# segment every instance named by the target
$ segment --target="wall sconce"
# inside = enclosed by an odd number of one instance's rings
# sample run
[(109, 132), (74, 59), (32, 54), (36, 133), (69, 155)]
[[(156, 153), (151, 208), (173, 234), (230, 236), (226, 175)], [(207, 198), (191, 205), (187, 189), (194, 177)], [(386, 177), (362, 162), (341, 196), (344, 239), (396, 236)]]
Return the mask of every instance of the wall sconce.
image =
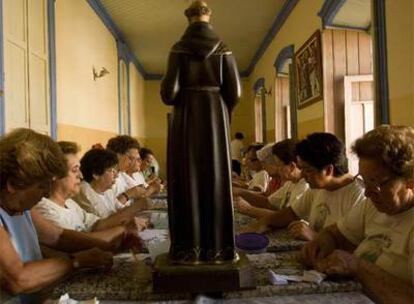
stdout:
[(269, 87), (269, 89), (267, 89), (263, 86), (261, 89), (261, 91), (264, 95), (268, 95), (271, 96), (272, 94), (272, 87)]
[(95, 82), (97, 78), (100, 78), (106, 75), (107, 74), (109, 74), (109, 71), (104, 67), (103, 66), (99, 72), (96, 71), (95, 67), (93, 67), (93, 78)]

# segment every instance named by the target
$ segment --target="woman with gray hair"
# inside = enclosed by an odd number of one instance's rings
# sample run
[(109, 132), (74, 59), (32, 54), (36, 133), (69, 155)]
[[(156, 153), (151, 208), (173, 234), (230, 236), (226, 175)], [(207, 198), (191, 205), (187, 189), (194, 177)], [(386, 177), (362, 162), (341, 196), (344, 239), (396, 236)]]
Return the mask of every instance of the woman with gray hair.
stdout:
[[(67, 167), (63, 155), (58, 146), (51, 138), (28, 129), (17, 129), (0, 139), (0, 270), (0, 283), (5, 290), (12, 294), (22, 294), (19, 298), (9, 299), (15, 303), (36, 303), (40, 300), (34, 292), (53, 283), (74, 269), (80, 267), (95, 267), (103, 265), (108, 266), (112, 265), (112, 255), (96, 249), (81, 252), (73, 254), (71, 259), (58, 258), (42, 259), (38, 238), (31, 218), (30, 209), (44, 196), (49, 196), (53, 179), (60, 178), (66, 174)], [(11, 296), (0, 290), (1, 303), (6, 303)]]
[(412, 303), (414, 296), (414, 157), (414, 128), (406, 126), (393, 126), (383, 125), (367, 133), (356, 141), (352, 149), (359, 159), (359, 173), (358, 177), (365, 186), (365, 194), (368, 198), (335, 224), (322, 231), (317, 239), (306, 245), (302, 250), (302, 256), (304, 263), (330, 275), (353, 276), (361, 282), (367, 292), (377, 303)]

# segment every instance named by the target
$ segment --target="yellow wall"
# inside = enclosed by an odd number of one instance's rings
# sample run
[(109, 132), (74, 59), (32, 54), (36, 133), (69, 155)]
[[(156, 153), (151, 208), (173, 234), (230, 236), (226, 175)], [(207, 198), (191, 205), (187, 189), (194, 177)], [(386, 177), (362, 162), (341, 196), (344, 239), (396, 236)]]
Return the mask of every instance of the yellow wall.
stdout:
[(239, 102), (236, 106), (234, 110), (232, 115), (231, 132), (231, 136), (233, 139), (236, 132), (242, 132), (245, 137), (244, 141), (246, 145), (254, 141), (255, 130), (254, 127), (254, 110), (253, 106), (254, 98), (253, 89), (248, 79), (243, 79), (241, 82), (242, 90), (242, 94), (241, 98)]
[(62, 140), (71, 141), (78, 143), (81, 149), (81, 154), (82, 154), (89, 150), (93, 144), (99, 143), (105, 146), (108, 140), (112, 137), (116, 136), (117, 133), (98, 130), (70, 125), (62, 124), (58, 124), (57, 135), (58, 140)]
[(167, 113), (171, 111), (172, 107), (164, 105), (159, 94), (161, 81), (145, 81), (144, 88), (144, 98), (145, 102), (144, 106), (145, 124), (145, 136), (139, 139), (142, 147), (143, 146), (150, 148), (153, 152), (160, 165), (160, 173), (162, 178), (166, 178), (166, 161), (167, 139)]
[(130, 86), (130, 108), (131, 130), (131, 135), (139, 139), (145, 137), (146, 131), (146, 120), (145, 111), (144, 84), (144, 80), (143, 78), (131, 62), (129, 66)]
[[(56, 21), (57, 107), (58, 139), (71, 139), (83, 143), (84, 149), (96, 142), (118, 132), (118, 75), (116, 42), (111, 34), (86, 1), (82, 0), (56, 0)], [(99, 70), (104, 66), (110, 73), (94, 82), (92, 70), (93, 66)], [(77, 134), (73, 134), (72, 130), (84, 130)]]
[[(317, 15), (324, 2), (321, 0), (314, 0), (310, 1), (299, 1), (287, 19), (284, 24), (259, 61), (250, 77), (251, 83), (254, 83), (259, 77), (265, 77), (266, 88), (271, 87), (272, 92), (274, 92), (275, 80), (275, 69), (273, 65), (276, 58), (280, 51), (285, 47), (293, 43), (296, 52), (300, 47), (316, 30), (321, 28), (321, 19)], [(323, 101), (321, 101), (298, 111), (298, 135), (302, 135), (311, 132), (324, 130), (323, 123)], [(274, 93), (267, 99), (267, 126), (268, 134), (274, 130), (274, 113), (269, 110), (274, 108)], [(251, 109), (254, 108), (252, 102)]]
[(414, 4), (412, 0), (386, 0), (386, 7), (387, 48), (390, 108), (390, 119), (392, 124), (401, 124), (414, 126), (414, 19)]

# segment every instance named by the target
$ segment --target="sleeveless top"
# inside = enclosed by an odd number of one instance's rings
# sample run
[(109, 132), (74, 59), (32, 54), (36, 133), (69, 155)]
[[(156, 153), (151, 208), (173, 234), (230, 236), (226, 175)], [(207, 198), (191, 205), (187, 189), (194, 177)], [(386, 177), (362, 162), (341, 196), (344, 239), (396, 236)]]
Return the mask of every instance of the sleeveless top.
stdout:
[[(0, 226), (6, 230), (15, 249), (23, 262), (33, 261), (42, 259), (42, 256), (36, 231), (34, 227), (30, 212), (29, 210), (24, 211), (21, 215), (9, 215), (4, 209), (0, 207)], [(13, 297), (4, 290), (0, 288), (0, 295), (1, 303), (9, 304), (19, 303), (23, 304), (36, 302), (36, 294), (27, 294)]]

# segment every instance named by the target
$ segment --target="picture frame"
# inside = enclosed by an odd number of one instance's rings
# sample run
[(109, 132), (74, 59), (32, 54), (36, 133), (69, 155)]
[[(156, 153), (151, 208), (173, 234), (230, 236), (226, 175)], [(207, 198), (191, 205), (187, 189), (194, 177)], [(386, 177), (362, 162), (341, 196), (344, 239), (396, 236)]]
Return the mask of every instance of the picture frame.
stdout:
[(297, 107), (299, 109), (303, 108), (323, 99), (323, 84), (322, 63), (321, 34), (318, 29), (298, 50), (294, 56), (295, 78), (295, 84)]

